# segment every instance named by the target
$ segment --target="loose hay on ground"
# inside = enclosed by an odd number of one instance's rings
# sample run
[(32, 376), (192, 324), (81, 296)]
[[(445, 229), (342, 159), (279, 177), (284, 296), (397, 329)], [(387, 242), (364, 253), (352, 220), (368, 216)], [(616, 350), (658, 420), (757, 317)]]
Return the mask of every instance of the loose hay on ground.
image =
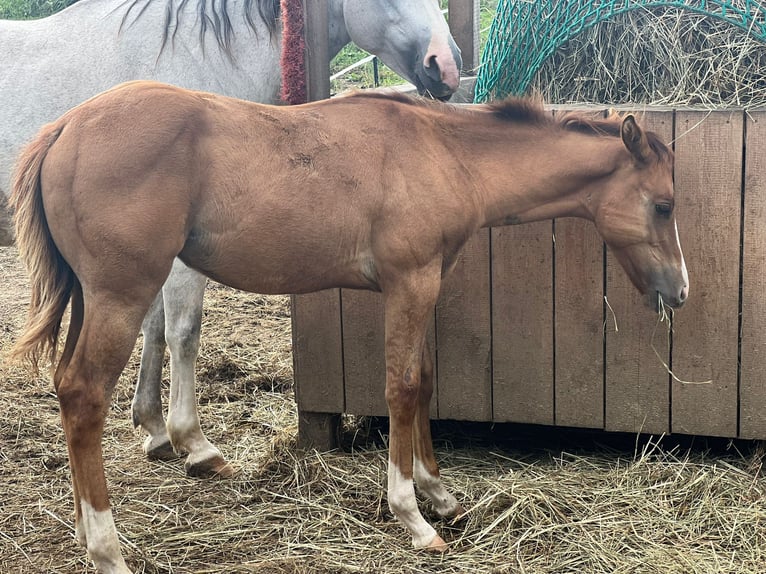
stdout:
[[(637, 448), (598, 448), (582, 437), (563, 449), (552, 439), (534, 440), (545, 429), (511, 429), (516, 442), (501, 442), (497, 434), (472, 444), (459, 434), (437, 433), (443, 478), (469, 511), (456, 526), (429, 515), (453, 548), (445, 557), (411, 551), (407, 536), (389, 513), (385, 495), (386, 455), (377, 426), (348, 423), (346, 442), (357, 441), (350, 453), (300, 454), (295, 447), (297, 423), (292, 387), (288, 307), (285, 298), (262, 298), (211, 285), (207, 294), (200, 373), (201, 413), (206, 433), (241, 470), (232, 480), (198, 480), (185, 477), (181, 461), (147, 463), (140, 451), (141, 435), (130, 426), (129, 405), (138, 362), (136, 351), (122, 379), (104, 437), (106, 468), (117, 522), (128, 563), (138, 573), (300, 573), (351, 572), (644, 573), (757, 573), (766, 561), (766, 481), (760, 473), (760, 453), (674, 449), (657, 440), (637, 440)], [(69, 470), (56, 400), (46, 376), (32, 381), (22, 370), (3, 364), (0, 400), (0, 495), (4, 501), (0, 529), (0, 572), (90, 572), (83, 552), (74, 541)], [(13, 250), (0, 250), (4, 290), (0, 303), (0, 361), (22, 325), (27, 287)], [(566, 431), (547, 432), (558, 440)]]

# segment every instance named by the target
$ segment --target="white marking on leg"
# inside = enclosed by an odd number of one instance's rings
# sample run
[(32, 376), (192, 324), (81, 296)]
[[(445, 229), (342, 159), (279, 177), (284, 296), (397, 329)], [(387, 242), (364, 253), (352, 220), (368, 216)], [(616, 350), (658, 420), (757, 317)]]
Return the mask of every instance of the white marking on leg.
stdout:
[(97, 511), (85, 500), (81, 499), (82, 523), (84, 530), (88, 554), (99, 572), (106, 574), (131, 574), (121, 555), (117, 532), (111, 510)]
[(407, 530), (412, 535), (413, 547), (418, 548), (428, 547), (437, 535), (435, 529), (425, 521), (418, 508), (412, 479), (405, 478), (396, 465), (389, 461), (388, 468), (388, 498), (389, 506), (394, 514), (402, 523)]
[[(174, 448), (178, 452), (185, 452), (189, 455), (185, 464), (187, 469), (197, 464), (216, 458), (223, 458), (221, 451), (209, 441), (202, 431), (197, 408), (194, 372), (194, 362), (187, 362), (181, 359), (176, 366), (175, 370), (171, 367), (171, 394), (167, 423), (168, 433)], [(170, 361), (173, 362), (173, 354)]]
[(76, 520), (75, 529), (75, 537), (78, 542), (83, 548), (87, 548), (87, 543), (84, 525), (82, 519)]
[(439, 476), (435, 476), (430, 473), (419, 459), (415, 456), (413, 470), (414, 478), (418, 488), (431, 500), (435, 510), (441, 517), (450, 517), (455, 515), (460, 506), (457, 500), (453, 495), (449, 493), (443, 485)]

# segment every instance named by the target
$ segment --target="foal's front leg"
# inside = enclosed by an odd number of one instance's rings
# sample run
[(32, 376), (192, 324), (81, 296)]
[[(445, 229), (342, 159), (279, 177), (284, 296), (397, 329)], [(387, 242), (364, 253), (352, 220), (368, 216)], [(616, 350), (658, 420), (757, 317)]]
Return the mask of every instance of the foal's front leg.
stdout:
[(413, 480), (413, 433), (420, 395), (421, 375), (421, 361), (424, 348), (428, 315), (433, 310), (439, 287), (439, 275), (433, 279), (425, 282), (421, 276), (408, 278), (384, 292), (385, 301), (386, 361), (386, 397), (390, 419), (389, 461), (388, 468), (388, 502), (392, 511), (410, 533), (415, 547), (445, 550), (446, 544), (431, 525), (426, 522), (418, 509)]

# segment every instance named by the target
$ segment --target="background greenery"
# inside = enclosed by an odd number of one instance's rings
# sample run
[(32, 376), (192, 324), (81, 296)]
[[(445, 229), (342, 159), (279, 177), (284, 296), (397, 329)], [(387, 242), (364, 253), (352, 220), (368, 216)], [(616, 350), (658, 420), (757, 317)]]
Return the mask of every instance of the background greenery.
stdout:
[(0, 19), (30, 19), (44, 17), (59, 11), (76, 2), (78, 0), (0, 0)]

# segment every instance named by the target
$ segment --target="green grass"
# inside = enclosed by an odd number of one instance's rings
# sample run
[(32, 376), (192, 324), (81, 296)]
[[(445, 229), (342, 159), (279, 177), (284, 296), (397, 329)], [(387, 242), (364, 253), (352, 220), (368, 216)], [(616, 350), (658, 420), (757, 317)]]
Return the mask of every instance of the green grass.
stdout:
[[(364, 65), (354, 69), (338, 79), (331, 82), (331, 93), (338, 93), (350, 89), (374, 88), (374, 80), (373, 63), (369, 62)], [(369, 55), (369, 54), (351, 43), (343, 48), (330, 64), (330, 75), (334, 74)], [(379, 80), (381, 86), (388, 86), (400, 84), (405, 81), (389, 68), (379, 62)]]
[(76, 2), (78, 0), (0, 0), (0, 19), (32, 19), (45, 17), (63, 9)]

